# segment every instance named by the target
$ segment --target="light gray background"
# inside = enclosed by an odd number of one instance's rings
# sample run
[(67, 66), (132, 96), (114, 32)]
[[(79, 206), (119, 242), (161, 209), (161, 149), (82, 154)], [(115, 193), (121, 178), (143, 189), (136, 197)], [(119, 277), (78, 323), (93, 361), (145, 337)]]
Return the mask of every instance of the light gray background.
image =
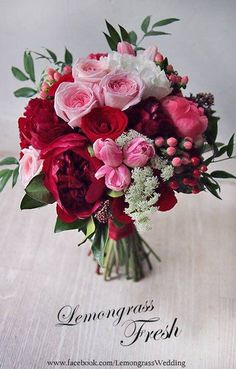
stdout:
[(188, 91), (196, 92), (205, 91), (214, 93), (216, 100), (216, 107), (222, 119), (221, 124), (220, 138), (226, 140), (235, 128), (235, 87), (236, 83), (235, 64), (235, 51), (236, 35), (235, 18), (236, 2), (232, 0), (223, 1), (219, 0), (116, 0), (42, 0), (38, 1), (26, 0), (17, 1), (11, 0), (0, 0), (0, 40), (1, 62), (0, 103), (0, 123), (1, 127), (0, 146), (3, 151), (17, 151), (18, 144), (17, 140), (18, 134), (16, 126), (17, 118), (22, 111), (27, 99), (15, 99), (11, 92), (24, 85), (13, 78), (10, 72), (11, 65), (22, 67), (22, 58), (24, 49), (40, 50), (42, 45), (56, 51), (59, 55), (63, 55), (65, 45), (72, 51), (75, 57), (85, 55), (93, 51), (108, 51), (109, 49), (101, 32), (105, 30), (104, 17), (114, 25), (121, 23), (129, 30), (133, 29), (137, 30), (143, 18), (147, 15), (153, 15), (153, 21), (168, 17), (177, 17), (182, 21), (166, 27), (173, 36), (164, 36), (147, 39), (147, 43), (156, 43), (163, 54), (168, 55), (170, 61), (182, 75), (190, 75), (190, 81)]

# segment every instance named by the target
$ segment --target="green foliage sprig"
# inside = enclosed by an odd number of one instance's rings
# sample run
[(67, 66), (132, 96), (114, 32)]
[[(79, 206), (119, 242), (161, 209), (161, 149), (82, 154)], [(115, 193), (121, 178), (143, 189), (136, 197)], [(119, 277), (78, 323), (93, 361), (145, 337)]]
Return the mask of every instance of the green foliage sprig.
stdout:
[(11, 177), (12, 179), (12, 187), (14, 187), (17, 181), (17, 180), (19, 173), (19, 163), (17, 159), (13, 157), (7, 157), (0, 161), (0, 166), (9, 166), (15, 165), (15, 168), (13, 169), (4, 169), (0, 170), (0, 192), (2, 192), (2, 191), (10, 179)]

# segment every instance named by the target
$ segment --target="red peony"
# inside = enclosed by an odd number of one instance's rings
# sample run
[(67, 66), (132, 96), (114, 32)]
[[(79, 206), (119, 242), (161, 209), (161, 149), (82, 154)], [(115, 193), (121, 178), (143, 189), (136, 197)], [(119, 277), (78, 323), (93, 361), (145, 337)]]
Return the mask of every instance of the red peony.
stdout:
[(45, 174), (45, 185), (52, 194), (57, 202), (57, 210), (59, 218), (66, 222), (71, 222), (79, 218), (83, 219), (88, 217), (95, 212), (100, 205), (100, 199), (102, 198), (105, 188), (104, 181), (95, 179), (94, 174), (103, 163), (96, 158), (90, 156), (87, 150), (88, 140), (83, 136), (77, 133), (73, 133), (61, 137), (53, 142), (41, 152), (41, 156), (44, 160), (43, 171)]
[(100, 60), (100, 58), (105, 57), (109, 56), (108, 55), (108, 53), (90, 53), (88, 56), (89, 59), (93, 59)]
[(70, 74), (66, 74), (62, 76), (61, 77), (61, 78), (50, 87), (48, 92), (48, 96), (53, 97), (54, 97), (56, 91), (59, 86), (62, 82), (74, 82), (74, 77), (73, 79), (72, 73), (68, 73)]
[(126, 112), (128, 119), (128, 124), (129, 128), (135, 129), (137, 131), (148, 137), (153, 138), (157, 137), (159, 135), (164, 136), (168, 136), (174, 134), (175, 130), (169, 117), (164, 113), (160, 103), (155, 97), (149, 97), (138, 104), (130, 108)]
[(53, 100), (44, 100), (37, 98), (30, 100), (25, 110), (24, 117), (19, 118), (18, 122), (20, 138), (20, 145), (22, 149), (30, 146), (31, 145), (36, 149), (42, 149), (55, 139), (67, 133), (71, 133), (72, 129), (60, 118), (56, 114), (54, 108), (54, 104)]
[(116, 108), (106, 106), (104, 107), (95, 108), (89, 113), (80, 119), (81, 121), (80, 125), (81, 129), (88, 138), (93, 142), (100, 138), (106, 139), (107, 138), (115, 139), (123, 133), (127, 125), (128, 121), (127, 116), (120, 110)]

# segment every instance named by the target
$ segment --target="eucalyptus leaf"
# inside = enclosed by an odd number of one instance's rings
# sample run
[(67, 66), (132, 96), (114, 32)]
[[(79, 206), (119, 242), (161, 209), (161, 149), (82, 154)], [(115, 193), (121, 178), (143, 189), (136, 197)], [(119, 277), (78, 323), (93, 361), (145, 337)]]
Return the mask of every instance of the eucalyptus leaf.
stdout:
[(30, 97), (34, 96), (37, 92), (35, 89), (27, 87), (24, 87), (19, 89), (15, 91), (14, 90), (14, 95), (17, 97)]
[(236, 176), (225, 171), (224, 171), (216, 170), (218, 171), (213, 171), (211, 174), (212, 177), (217, 178), (232, 178), (236, 179)]
[(116, 47), (117, 44), (116, 43), (110, 36), (103, 32), (104, 35), (107, 41), (109, 46), (111, 49), (111, 50), (116, 51), (117, 48)]
[(147, 16), (143, 21), (141, 25), (141, 29), (145, 34), (147, 31), (150, 23), (151, 17), (151, 16)]
[(124, 41), (131, 43), (130, 36), (128, 32), (127, 32), (125, 28), (120, 25), (119, 26), (119, 27), (122, 39)]
[(228, 157), (231, 157), (233, 153), (234, 145), (234, 133), (231, 137), (227, 146), (227, 153)]
[(152, 28), (164, 26), (180, 20), (181, 19), (175, 18), (168, 18), (161, 20), (153, 24)]
[(66, 48), (65, 49), (65, 54), (64, 56), (65, 64), (70, 65), (72, 65), (73, 61), (73, 57), (69, 50)]
[(30, 52), (26, 52), (25, 50), (24, 55), (24, 67), (26, 72), (29, 76), (32, 81), (35, 82), (35, 78), (34, 63), (33, 59)]
[(35, 200), (26, 194), (25, 195), (22, 200), (20, 205), (20, 209), (23, 210), (32, 209), (42, 207), (48, 205), (45, 203), (43, 203)]
[(30, 79), (21, 71), (21, 70), (16, 67), (12, 66), (11, 70), (13, 75), (14, 75), (15, 78), (21, 81), (25, 81)]
[(0, 192), (2, 192), (2, 191), (6, 185), (11, 176), (12, 176), (13, 170), (8, 169), (4, 169), (0, 171)]
[(129, 32), (130, 43), (134, 45), (138, 44), (137, 43), (137, 35), (134, 31), (130, 31), (132, 32)]
[(151, 36), (166, 35), (170, 35), (170, 33), (160, 31), (156, 31), (152, 30), (148, 32), (145, 34), (145, 38), (147, 36)]
[(45, 49), (50, 56), (54, 63), (58, 62), (57, 61), (57, 57), (55, 53), (49, 49), (45, 48)]
[(18, 160), (14, 157), (8, 157), (4, 158), (4, 159), (0, 161), (0, 165), (16, 165), (18, 164)]
[(121, 39), (119, 34), (111, 24), (106, 20), (105, 20), (107, 28), (111, 38), (115, 43), (117, 46), (117, 43), (121, 41)]
[(13, 170), (12, 179), (12, 187), (14, 187), (17, 182), (17, 181), (19, 174), (19, 166), (18, 166)]
[(52, 195), (47, 189), (44, 184), (44, 176), (43, 174), (39, 174), (33, 178), (25, 189), (26, 194), (35, 200), (46, 204), (50, 204), (55, 202), (55, 201)]

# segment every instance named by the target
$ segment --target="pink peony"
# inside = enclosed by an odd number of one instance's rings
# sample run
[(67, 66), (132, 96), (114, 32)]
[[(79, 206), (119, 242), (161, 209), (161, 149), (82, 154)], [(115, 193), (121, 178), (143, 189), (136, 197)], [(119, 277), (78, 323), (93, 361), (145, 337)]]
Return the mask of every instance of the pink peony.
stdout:
[(128, 109), (130, 106), (135, 105), (140, 101), (144, 90), (144, 83), (137, 74), (131, 73), (116, 71), (110, 73), (101, 80), (100, 85), (101, 91), (104, 97), (105, 105), (106, 105), (124, 110)]
[(94, 152), (96, 157), (102, 161), (107, 165), (113, 167), (117, 167), (121, 165), (122, 161), (122, 151), (118, 145), (112, 140), (112, 139), (109, 138), (105, 139), (98, 139), (94, 142), (93, 147)]
[(153, 145), (147, 142), (144, 138), (140, 137), (137, 137), (133, 139), (127, 144), (126, 144), (123, 150), (124, 159), (124, 163), (128, 166), (133, 168), (136, 167), (141, 167), (145, 166), (148, 161), (155, 155), (155, 150)]
[(26, 187), (34, 176), (40, 173), (42, 166), (43, 160), (40, 160), (39, 157), (40, 152), (32, 147), (31, 145), (29, 148), (23, 148), (21, 152), (23, 155), (20, 160), (19, 163), (19, 175), (22, 183), (24, 187)]
[(179, 96), (170, 96), (163, 99), (161, 103), (164, 110), (168, 114), (172, 121), (173, 126), (177, 129), (177, 133), (178, 133), (180, 137), (189, 137), (193, 139), (200, 135), (207, 129), (208, 121), (207, 117), (204, 114), (204, 109), (200, 108), (193, 102), (183, 97)]
[(100, 60), (88, 58), (86, 59), (78, 59), (74, 66), (73, 67), (72, 73), (74, 78), (76, 82), (82, 82), (83, 84), (92, 83), (99, 83), (102, 78), (107, 74), (109, 73), (108, 66), (108, 64), (106, 60), (102, 58)]
[(96, 179), (101, 179), (99, 178), (105, 177), (105, 183), (106, 187), (112, 190), (117, 191), (122, 191), (126, 189), (129, 185), (131, 181), (131, 177), (129, 169), (123, 164), (122, 163), (119, 167), (115, 168), (113, 168), (107, 165), (105, 165), (98, 169), (98, 170), (95, 174)]
[(78, 83), (62, 82), (58, 88), (55, 94), (54, 107), (57, 115), (67, 122), (72, 127), (79, 127), (81, 117), (87, 114), (95, 107), (99, 105), (98, 99), (92, 89), (88, 87), (82, 86)]
[(135, 52), (132, 46), (129, 42), (123, 41), (124, 42), (119, 42), (117, 45), (117, 49), (118, 53), (123, 54), (127, 54), (135, 56)]

